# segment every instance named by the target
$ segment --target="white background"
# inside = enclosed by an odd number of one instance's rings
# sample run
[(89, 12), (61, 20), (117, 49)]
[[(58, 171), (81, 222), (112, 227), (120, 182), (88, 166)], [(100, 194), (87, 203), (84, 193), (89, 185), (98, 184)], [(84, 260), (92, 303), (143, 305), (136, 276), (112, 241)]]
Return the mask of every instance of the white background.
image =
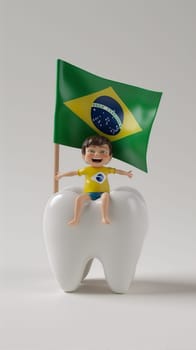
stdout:
[[(2, 44), (1, 67), (1, 139), (1, 200), (3, 217), (1, 234), (0, 257), (1, 281), (0, 315), (1, 326), (0, 349), (5, 350), (112, 350), (196, 350), (196, 258), (195, 249), (196, 241), (195, 218), (196, 214), (195, 157), (196, 143), (195, 139), (196, 121), (195, 111), (196, 55), (195, 41), (196, 25), (196, 2), (189, 0), (142, 1), (124, 0), (119, 1), (87, 0), (79, 1), (7, 0), (1, 2), (1, 34)], [(53, 145), (52, 141), (55, 98), (56, 58), (63, 59), (93, 73), (130, 84), (163, 92), (161, 103), (152, 131), (148, 152), (148, 175), (135, 168), (133, 180), (123, 179), (123, 185), (131, 185), (142, 193), (148, 205), (150, 226), (132, 287), (127, 295), (113, 295), (106, 285), (101, 264), (95, 261), (88, 280), (76, 293), (66, 294), (61, 291), (50, 270), (43, 239), (42, 220), (45, 205), (52, 191), (53, 157)], [(79, 151), (64, 147), (61, 156), (61, 170), (76, 169), (83, 164)], [(129, 165), (113, 159), (110, 165), (129, 170)], [(61, 186), (79, 183), (78, 178), (62, 179)], [(122, 184), (122, 177), (112, 177), (111, 182), (112, 189)]]

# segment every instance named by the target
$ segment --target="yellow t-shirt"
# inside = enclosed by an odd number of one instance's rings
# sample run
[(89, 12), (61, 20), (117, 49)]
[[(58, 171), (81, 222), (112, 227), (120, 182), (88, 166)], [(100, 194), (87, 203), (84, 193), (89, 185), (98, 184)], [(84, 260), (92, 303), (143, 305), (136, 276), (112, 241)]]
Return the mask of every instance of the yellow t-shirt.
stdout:
[(109, 192), (110, 190), (108, 179), (107, 175), (111, 173), (116, 173), (116, 169), (115, 168), (105, 167), (100, 167), (98, 168), (96, 167), (89, 166), (78, 170), (78, 176), (85, 175), (84, 193), (85, 192)]

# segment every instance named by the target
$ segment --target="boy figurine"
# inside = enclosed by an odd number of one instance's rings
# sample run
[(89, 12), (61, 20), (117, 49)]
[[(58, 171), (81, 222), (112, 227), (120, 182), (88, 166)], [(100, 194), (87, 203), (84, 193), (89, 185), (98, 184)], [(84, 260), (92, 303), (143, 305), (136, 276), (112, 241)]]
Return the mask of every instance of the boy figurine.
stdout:
[(112, 146), (109, 140), (103, 136), (95, 135), (87, 138), (84, 142), (82, 146), (82, 156), (84, 160), (89, 166), (85, 167), (85, 168), (56, 175), (56, 181), (65, 176), (85, 175), (85, 183), (83, 193), (77, 196), (75, 202), (74, 212), (74, 216), (72, 220), (68, 222), (68, 225), (78, 225), (83, 205), (85, 201), (94, 200), (101, 198), (101, 205), (102, 223), (109, 224), (110, 220), (108, 215), (109, 207), (109, 195), (110, 189), (108, 179), (108, 174), (116, 174), (125, 175), (131, 178), (133, 174), (132, 175), (132, 171), (126, 171), (104, 166), (112, 159)]

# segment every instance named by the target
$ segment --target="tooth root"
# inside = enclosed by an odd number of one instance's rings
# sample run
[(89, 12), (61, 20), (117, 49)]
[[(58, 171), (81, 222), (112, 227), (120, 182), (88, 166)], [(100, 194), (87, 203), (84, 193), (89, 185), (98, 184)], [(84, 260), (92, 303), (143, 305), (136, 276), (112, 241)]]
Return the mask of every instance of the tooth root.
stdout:
[(80, 239), (80, 232), (76, 233), (73, 228), (68, 228), (67, 223), (73, 215), (73, 205), (76, 194), (67, 190), (66, 194), (56, 194), (52, 196), (47, 205), (45, 210), (43, 223), (44, 229), (45, 242), (51, 267), (58, 282), (64, 291), (74, 291), (79, 285), (84, 273), (87, 273), (87, 268), (90, 268), (90, 262), (87, 266), (85, 271), (86, 262), (85, 259), (84, 245), (79, 245)]
[[(118, 276), (117, 274), (114, 270), (113, 272), (111, 268), (108, 273), (107, 275), (107, 268), (105, 271), (106, 279), (111, 290), (115, 293), (120, 293), (124, 294), (128, 292), (132, 279), (128, 278), (128, 279), (124, 277), (124, 271), (123, 269), (121, 270), (122, 274), (118, 273)], [(134, 271), (132, 275), (134, 276)]]
[(69, 260), (69, 264), (65, 265), (68, 267), (63, 270), (63, 273), (57, 274), (58, 278), (58, 280), (64, 291), (68, 292), (75, 291), (79, 286), (80, 282), (82, 278), (83, 272), (84, 269), (78, 264), (78, 260), (76, 261), (72, 261), (71, 265)]
[(67, 292), (75, 291), (79, 286), (81, 282), (87, 275), (89, 271), (93, 261), (91, 258), (86, 264), (86, 259), (84, 259), (84, 254), (81, 254), (81, 256), (74, 257), (73, 250), (72, 252), (73, 247), (69, 247), (69, 253), (67, 247), (68, 246), (64, 246), (62, 251), (59, 250), (54, 253), (51, 247), (50, 252), (50, 258), (52, 267), (57, 280), (63, 290)]
[[(147, 228), (147, 213), (145, 204), (142, 198), (137, 194), (139, 193), (133, 191), (132, 196), (129, 201), (129, 208), (130, 213), (126, 211), (125, 205), (120, 217), (118, 219), (119, 227), (122, 230), (118, 232), (114, 229), (110, 238), (111, 245), (106, 248), (101, 257), (101, 260), (103, 264), (106, 279), (113, 292), (120, 293), (127, 293), (134, 277), (137, 264), (142, 249), (143, 243)], [(116, 197), (115, 203), (117, 203), (116, 210), (113, 206), (113, 212), (117, 214), (119, 203)], [(123, 206), (123, 202), (121, 206)]]
[[(129, 290), (131, 283), (134, 279), (136, 268), (139, 257), (141, 253), (143, 238), (139, 235), (131, 242), (127, 241), (127, 246), (123, 248), (123, 251), (119, 252), (114, 252), (113, 256), (108, 256), (102, 259), (105, 273), (106, 279), (112, 291), (118, 293), (125, 293)], [(137, 230), (135, 233), (137, 234)], [(130, 243), (130, 247), (129, 245), (128, 243)]]
[(131, 283), (134, 277), (136, 266), (136, 262), (132, 262), (131, 266), (130, 264), (130, 260), (129, 262), (118, 257), (118, 259), (111, 259), (106, 262), (103, 263), (104, 270), (106, 279), (111, 290), (116, 293), (126, 293), (129, 289)]
[(58, 250), (54, 251), (54, 250), (51, 246), (50, 250), (49, 259), (53, 268), (54, 274), (55, 275), (58, 282), (63, 290), (69, 292), (73, 291), (77, 289), (84, 274), (84, 270), (86, 273), (87, 271), (85, 268), (84, 258), (81, 256), (74, 257), (74, 254), (71, 247), (69, 253), (67, 247), (65, 244), (62, 250), (59, 246)]
[[(137, 263), (140, 255), (142, 247), (143, 239), (139, 234), (138, 237), (134, 237), (135, 239), (131, 242), (127, 241), (127, 246), (121, 246), (121, 250), (117, 245), (116, 248), (109, 252), (107, 250), (107, 255), (101, 258), (105, 274), (106, 279), (112, 291), (118, 293), (124, 293), (128, 292), (131, 283), (134, 277)], [(137, 230), (136, 233), (137, 235)]]
[[(86, 264), (86, 259), (84, 259), (84, 255), (79, 256), (75, 257), (73, 255), (72, 248), (74, 247), (70, 247), (70, 250), (71, 254), (69, 254), (66, 248), (67, 247), (64, 247), (63, 252), (59, 253), (58, 251), (57, 256), (61, 257), (61, 259), (55, 263), (53, 264), (55, 272), (56, 277), (62, 289), (67, 292), (75, 291), (79, 286), (82, 281), (83, 280), (84, 280), (88, 273), (92, 264), (93, 260), (94, 259), (90, 259)], [(66, 258), (65, 256), (66, 253)]]
[(86, 279), (85, 278), (88, 274), (92, 264), (93, 260), (94, 259), (90, 259), (87, 263), (82, 277), (82, 280)]

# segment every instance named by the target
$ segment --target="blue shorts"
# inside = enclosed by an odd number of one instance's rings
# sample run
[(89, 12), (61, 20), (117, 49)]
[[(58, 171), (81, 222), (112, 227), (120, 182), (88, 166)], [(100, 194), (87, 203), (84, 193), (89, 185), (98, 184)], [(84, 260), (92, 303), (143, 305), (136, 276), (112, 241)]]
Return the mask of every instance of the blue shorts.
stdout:
[(96, 200), (100, 198), (103, 193), (104, 192), (88, 192), (87, 194), (90, 196), (91, 200)]

